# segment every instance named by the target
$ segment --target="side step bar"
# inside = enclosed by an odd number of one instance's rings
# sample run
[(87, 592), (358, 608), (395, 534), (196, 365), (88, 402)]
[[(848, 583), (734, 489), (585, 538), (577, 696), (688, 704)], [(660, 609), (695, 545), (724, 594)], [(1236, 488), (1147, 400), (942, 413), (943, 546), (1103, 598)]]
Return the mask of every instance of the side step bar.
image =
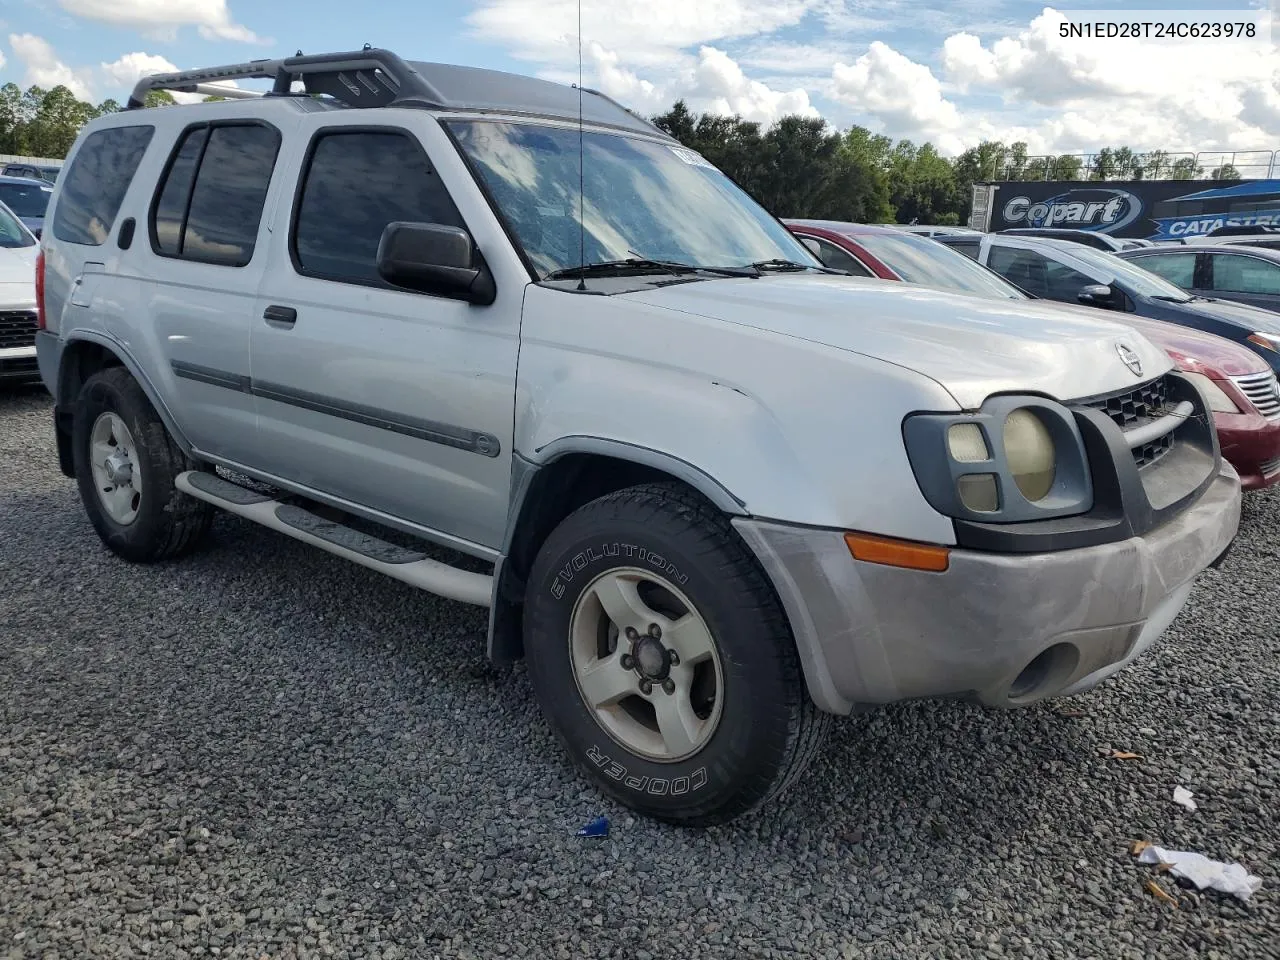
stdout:
[(486, 608), (491, 605), (493, 576), (464, 571), (429, 558), (425, 554), (395, 545), (346, 526), (325, 519), (301, 507), (280, 502), (266, 495), (226, 480), (215, 474), (202, 471), (187, 471), (175, 478), (175, 485), (184, 493), (296, 539), (439, 596)]

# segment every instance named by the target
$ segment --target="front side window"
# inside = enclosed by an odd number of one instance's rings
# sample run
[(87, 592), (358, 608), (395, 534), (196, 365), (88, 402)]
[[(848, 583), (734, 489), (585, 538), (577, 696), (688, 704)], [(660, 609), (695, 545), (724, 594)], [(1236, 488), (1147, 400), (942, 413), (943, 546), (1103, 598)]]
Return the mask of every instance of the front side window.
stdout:
[[(88, 135), (78, 150), (70, 167), (63, 176), (62, 191), (54, 214), (53, 235), (60, 240), (94, 246), (103, 244), (109, 236), (126, 193), (154, 133), (153, 126), (108, 127)], [(39, 212), (25, 213), (9, 201), (0, 189), (0, 200), (5, 200), (18, 216), (43, 216), (52, 190), (37, 185), (32, 189), (41, 193)]]
[(226, 266), (245, 266), (252, 260), (269, 186), (281, 140), (278, 131), (264, 124), (241, 124), (202, 125), (188, 130), (177, 145), (154, 202), (151, 219), (153, 249), (161, 255)]
[(1280, 295), (1280, 265), (1259, 258), (1234, 254), (1212, 254), (1211, 259), (1212, 289), (1216, 291), (1253, 294)]
[(1177, 253), (1179, 254), (1158, 255), (1130, 258), (1128, 262), (1157, 275), (1183, 289), (1192, 289), (1195, 285), (1195, 267), (1198, 253)]
[(340, 281), (384, 285), (376, 266), (377, 249), (386, 226), (396, 221), (464, 226), (461, 216), (417, 140), (403, 131), (337, 131), (321, 133), (314, 143), (304, 177), (293, 228), (293, 253), (298, 270), (304, 274)]
[[(1180, 302), (1185, 302), (1191, 298), (1185, 292), (1163, 278), (1113, 254), (1086, 247), (1071, 250), (1072, 256), (1097, 272), (1099, 276), (1122, 281), (1137, 295)], [(1110, 282), (1106, 280), (1096, 280), (1090, 282)]]
[(581, 134), (582, 167), (579, 163), (580, 130), (529, 123), (460, 120), (447, 123), (540, 279), (587, 264), (634, 259), (657, 260), (702, 267), (741, 267), (767, 261), (785, 261), (815, 268), (820, 266), (811, 253), (787, 230), (720, 172), (697, 154), (675, 145), (642, 138), (588, 130)]

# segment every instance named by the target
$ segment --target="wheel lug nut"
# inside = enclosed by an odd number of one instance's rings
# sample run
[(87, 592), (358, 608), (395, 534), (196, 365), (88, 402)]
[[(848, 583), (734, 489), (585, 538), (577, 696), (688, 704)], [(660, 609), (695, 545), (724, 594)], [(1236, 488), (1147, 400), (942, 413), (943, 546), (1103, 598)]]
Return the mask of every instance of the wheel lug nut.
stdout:
[(680, 663), (680, 659), (676, 650), (672, 649), (668, 649), (667, 652), (669, 662), (671, 666), (678, 666)]
[(674, 681), (669, 678), (663, 681), (662, 688), (666, 694), (671, 695), (675, 693), (676, 687)]
[(627, 627), (625, 631), (627, 638), (634, 641), (638, 638), (638, 634), (636, 630), (632, 627)]
[(661, 638), (661, 627), (655, 623), (649, 626), (648, 632), (650, 637), (657, 638)]
[(625, 670), (630, 670), (634, 668), (635, 664), (634, 658), (629, 654), (623, 654), (620, 659), (621, 667)]
[(653, 689), (653, 685), (651, 681), (647, 679), (641, 680), (640, 687), (641, 693), (647, 696), (651, 694)]

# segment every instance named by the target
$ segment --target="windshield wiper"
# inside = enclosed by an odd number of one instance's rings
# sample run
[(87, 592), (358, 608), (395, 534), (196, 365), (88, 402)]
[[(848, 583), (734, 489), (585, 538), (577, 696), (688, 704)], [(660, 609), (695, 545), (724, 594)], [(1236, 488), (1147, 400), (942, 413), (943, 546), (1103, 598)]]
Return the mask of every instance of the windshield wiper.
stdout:
[(813, 270), (829, 274), (848, 275), (847, 271), (831, 268), (824, 265), (810, 265), (779, 258), (775, 258), (755, 262), (749, 265), (757, 270), (764, 271), (791, 272), (806, 270)]
[(627, 258), (615, 260), (595, 262), (556, 270), (546, 275), (543, 279), (549, 281), (578, 278), (595, 275), (619, 275), (661, 272), (675, 275), (695, 272), (699, 269), (691, 265), (673, 261), (666, 261), (641, 258)]
[(1168, 302), (1179, 303), (1188, 303), (1198, 298), (1192, 297), (1186, 297), (1180, 298), (1167, 295), (1153, 295), (1152, 299)]
[(609, 276), (641, 275), (660, 272), (676, 276), (703, 273), (734, 277), (757, 277), (761, 274), (754, 266), (736, 267), (726, 267), (695, 265), (677, 261), (661, 260), (637, 257), (597, 262), (559, 269), (544, 276), (543, 281), (574, 279), (590, 276)]

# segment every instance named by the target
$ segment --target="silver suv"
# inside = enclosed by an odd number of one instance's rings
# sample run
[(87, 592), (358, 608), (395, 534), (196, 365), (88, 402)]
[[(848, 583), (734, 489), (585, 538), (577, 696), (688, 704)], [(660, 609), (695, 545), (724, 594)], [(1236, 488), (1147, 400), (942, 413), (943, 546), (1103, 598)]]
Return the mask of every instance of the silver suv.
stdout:
[[(567, 750), (607, 792), (646, 814), (689, 825), (724, 822), (796, 780), (833, 715), (913, 697), (966, 696), (992, 706), (1019, 706), (1088, 689), (1148, 648), (1181, 610), (1196, 577), (1225, 552), (1238, 527), (1239, 480), (1221, 456), (1203, 396), (1141, 335), (1108, 321), (836, 274), (703, 158), (599, 93), (485, 70), (405, 61), (383, 50), (250, 63), (142, 80), (125, 112), (92, 121), (79, 136), (59, 183), (41, 257), (40, 370), (55, 395), (59, 459), (107, 547), (133, 562), (170, 559), (197, 546), (218, 508), (442, 596), (490, 608), (489, 655), (526, 661), (533, 690)], [(197, 91), (227, 79), (270, 78), (270, 95), (156, 110), (139, 109), (150, 89)], [(474, 558), (447, 565), (433, 544)]]

